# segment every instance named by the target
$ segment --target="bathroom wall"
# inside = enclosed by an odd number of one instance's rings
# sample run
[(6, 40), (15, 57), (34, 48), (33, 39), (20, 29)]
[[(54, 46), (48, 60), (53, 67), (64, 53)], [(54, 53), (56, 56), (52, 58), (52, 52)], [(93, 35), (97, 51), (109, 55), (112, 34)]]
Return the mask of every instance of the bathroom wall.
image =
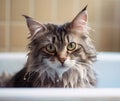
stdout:
[(90, 31), (90, 35), (98, 51), (120, 51), (120, 11), (119, 13), (120, 7), (120, 0), (0, 0), (0, 52), (23, 52), (27, 51), (26, 46), (28, 42), (27, 37), (29, 32), (26, 25), (24, 17), (20, 15), (24, 14), (28, 15), (32, 17), (42, 23), (46, 23), (48, 22), (60, 24), (67, 22), (72, 20), (82, 8), (88, 4), (89, 24), (93, 30), (94, 31)]

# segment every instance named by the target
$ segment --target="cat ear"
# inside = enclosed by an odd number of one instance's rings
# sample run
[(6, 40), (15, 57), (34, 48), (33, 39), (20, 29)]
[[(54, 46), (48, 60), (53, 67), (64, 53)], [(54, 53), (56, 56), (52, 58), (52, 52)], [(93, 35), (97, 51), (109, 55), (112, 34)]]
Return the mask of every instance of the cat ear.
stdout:
[(86, 10), (87, 8), (87, 4), (82, 11), (75, 17), (71, 23), (71, 25), (73, 29), (77, 29), (84, 30), (84, 28), (86, 28), (88, 20), (88, 14)]
[(41, 32), (47, 29), (46, 28), (46, 27), (38, 22), (34, 20), (32, 20), (34, 19), (28, 16), (24, 15), (23, 16), (25, 17), (28, 28), (30, 32), (30, 38), (32, 36), (33, 37), (36, 33), (41, 31)]

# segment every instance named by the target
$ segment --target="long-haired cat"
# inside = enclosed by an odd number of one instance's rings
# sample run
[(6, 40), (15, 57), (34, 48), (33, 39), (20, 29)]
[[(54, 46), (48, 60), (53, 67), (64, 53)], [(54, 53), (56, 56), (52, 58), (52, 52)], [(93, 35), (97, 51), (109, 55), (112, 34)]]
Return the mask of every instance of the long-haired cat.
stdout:
[(7, 88), (8, 87), (58, 87), (71, 88), (82, 87), (80, 88), (89, 87), (94, 87), (96, 84), (96, 76), (92, 66), (94, 61), (96, 57), (96, 51), (92, 42), (88, 35), (89, 33), (88, 21), (88, 17), (87, 10), (86, 11), (87, 5), (71, 22), (63, 24), (64, 25), (46, 24), (40, 24), (40, 23), (25, 15), (24, 16), (26, 19), (27, 25), (29, 29), (30, 33), (30, 42), (28, 46), (29, 50), (27, 62), (23, 69), (14, 75), (10, 81), (6, 83)]

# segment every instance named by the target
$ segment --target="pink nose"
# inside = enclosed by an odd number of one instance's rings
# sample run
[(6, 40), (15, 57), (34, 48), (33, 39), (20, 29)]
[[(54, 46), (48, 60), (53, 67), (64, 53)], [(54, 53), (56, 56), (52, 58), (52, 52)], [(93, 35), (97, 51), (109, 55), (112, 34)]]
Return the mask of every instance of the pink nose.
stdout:
[(58, 60), (62, 63), (60, 64), (64, 64), (64, 63), (66, 59), (66, 57), (58, 57)]

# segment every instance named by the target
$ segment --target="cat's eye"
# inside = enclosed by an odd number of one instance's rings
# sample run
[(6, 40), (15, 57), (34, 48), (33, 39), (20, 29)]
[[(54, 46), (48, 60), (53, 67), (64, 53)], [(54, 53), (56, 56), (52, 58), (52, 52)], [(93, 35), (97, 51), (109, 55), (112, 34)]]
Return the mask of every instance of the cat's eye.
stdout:
[(47, 52), (52, 53), (54, 53), (56, 50), (55, 46), (51, 44), (48, 44), (46, 47)]
[(68, 51), (72, 51), (76, 49), (76, 43), (74, 42), (72, 42), (68, 44), (67, 49)]

